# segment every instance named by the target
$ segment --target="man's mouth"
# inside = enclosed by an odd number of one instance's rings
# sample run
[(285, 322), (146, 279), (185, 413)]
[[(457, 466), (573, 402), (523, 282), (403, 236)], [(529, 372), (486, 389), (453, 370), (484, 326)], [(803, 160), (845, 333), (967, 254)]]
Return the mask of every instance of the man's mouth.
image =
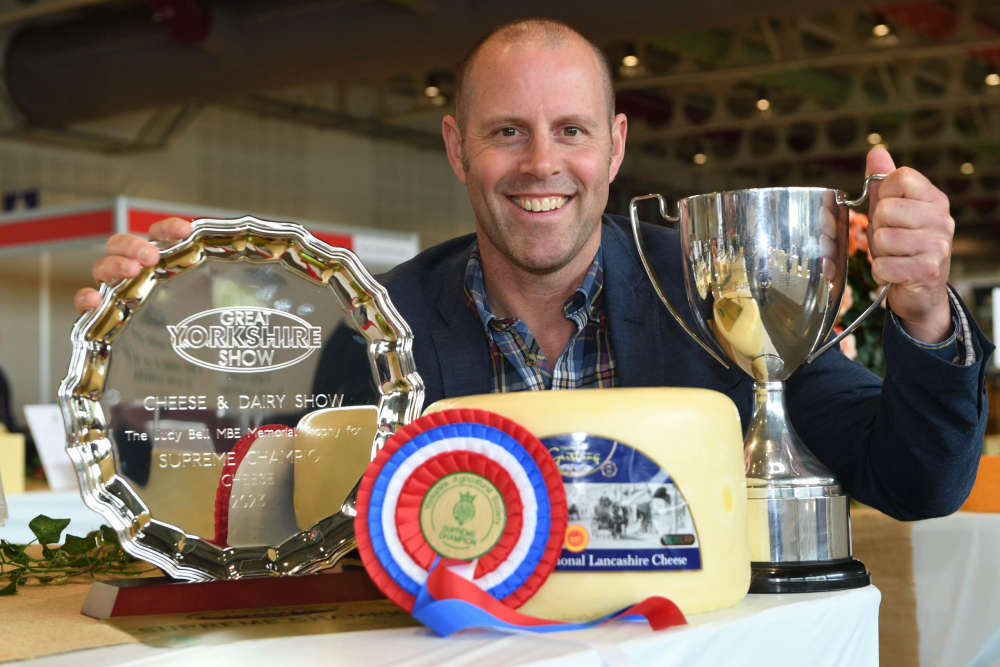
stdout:
[(537, 198), (512, 196), (508, 198), (519, 207), (526, 211), (535, 212), (540, 212), (556, 210), (562, 207), (571, 197), (561, 196), (539, 197)]

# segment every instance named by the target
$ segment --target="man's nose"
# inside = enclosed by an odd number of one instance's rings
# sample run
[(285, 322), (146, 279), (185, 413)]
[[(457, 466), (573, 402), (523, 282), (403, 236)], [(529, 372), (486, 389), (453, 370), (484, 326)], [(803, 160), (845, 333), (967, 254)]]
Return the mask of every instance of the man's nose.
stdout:
[(559, 172), (559, 162), (557, 152), (558, 148), (554, 144), (552, 138), (545, 135), (540, 135), (533, 138), (529, 145), (521, 165), (521, 173), (532, 175), (539, 179), (544, 179)]

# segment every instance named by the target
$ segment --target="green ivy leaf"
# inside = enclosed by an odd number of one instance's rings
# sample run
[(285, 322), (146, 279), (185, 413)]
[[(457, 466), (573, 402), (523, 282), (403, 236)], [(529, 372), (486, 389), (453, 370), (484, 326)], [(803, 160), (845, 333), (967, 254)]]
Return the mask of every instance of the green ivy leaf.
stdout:
[(120, 546), (120, 543), (118, 535), (116, 531), (107, 525), (100, 525), (100, 534), (102, 542), (108, 545)]
[(16, 576), (12, 576), (9, 584), (2, 588), (0, 588), (0, 596), (4, 596), (13, 595), (17, 592), (17, 585), (18, 579)]
[(63, 548), (66, 553), (72, 555), (81, 555), (86, 553), (97, 546), (97, 541), (95, 537), (79, 537), (68, 533), (65, 538), (65, 542)]
[(93, 577), (100, 574), (133, 575), (142, 574), (145, 570), (136, 565), (137, 561), (121, 549), (117, 533), (109, 527), (103, 525), (97, 530), (91, 531), (84, 537), (66, 534), (64, 544), (59, 544), (59, 537), (69, 523), (69, 519), (54, 519), (40, 514), (29, 522), (29, 527), (41, 544), (42, 558), (30, 557), (25, 551), (27, 546), (0, 540), (0, 576), (7, 576), (11, 582), (0, 589), (0, 595), (14, 595), (20, 585), (30, 582), (44, 584), (61, 584), (83, 575)]
[(43, 545), (58, 543), (62, 532), (70, 523), (70, 519), (54, 519), (44, 515), (38, 515), (28, 523), (28, 527), (36, 537), (39, 543)]
[(3, 539), (0, 543), (0, 549), (5, 557), (16, 563), (25, 564), (29, 562), (29, 558), (25, 552), (23, 546), (15, 545)]

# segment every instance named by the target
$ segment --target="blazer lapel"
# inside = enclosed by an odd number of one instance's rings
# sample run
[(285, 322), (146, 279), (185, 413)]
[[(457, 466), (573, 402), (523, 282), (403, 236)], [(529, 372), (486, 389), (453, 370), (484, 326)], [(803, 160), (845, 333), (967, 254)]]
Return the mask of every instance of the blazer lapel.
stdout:
[[(605, 302), (612, 325), (611, 333), (619, 386), (682, 386), (709, 387), (724, 390), (741, 380), (741, 374), (731, 364), (728, 370), (714, 360), (690, 338), (668, 312), (655, 293), (642, 265), (626, 222), (620, 225), (607, 218), (602, 235), (605, 251), (607, 298)], [(676, 233), (644, 226), (644, 240), (655, 272), (667, 296), (680, 315), (694, 329), (695, 323), (686, 296), (679, 244)]]
[[(465, 290), (465, 268), (471, 250), (458, 256), (449, 271), (449, 278), (445, 280), (436, 305), (442, 324), (431, 332), (441, 374), (444, 396), (457, 396), (490, 392), (489, 377), (489, 351), (481, 323), (475, 313), (468, 308)], [(440, 397), (427, 396), (429, 401)]]
[(617, 225), (605, 222), (602, 226), (602, 242), (605, 266), (605, 306), (611, 327), (610, 331), (616, 368), (617, 384), (621, 386), (639, 386), (662, 383), (665, 376), (667, 355), (658, 334), (664, 329), (662, 319), (665, 310), (656, 298), (638, 258), (634, 245)]

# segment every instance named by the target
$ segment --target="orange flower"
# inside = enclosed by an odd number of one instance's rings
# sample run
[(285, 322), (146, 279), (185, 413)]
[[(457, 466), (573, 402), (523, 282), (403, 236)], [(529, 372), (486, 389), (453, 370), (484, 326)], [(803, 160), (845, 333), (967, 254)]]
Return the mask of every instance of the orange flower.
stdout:
[(868, 254), (871, 261), (871, 259), (868, 242), (867, 231), (869, 220), (866, 214), (849, 209), (849, 255), (852, 255), (859, 250)]

